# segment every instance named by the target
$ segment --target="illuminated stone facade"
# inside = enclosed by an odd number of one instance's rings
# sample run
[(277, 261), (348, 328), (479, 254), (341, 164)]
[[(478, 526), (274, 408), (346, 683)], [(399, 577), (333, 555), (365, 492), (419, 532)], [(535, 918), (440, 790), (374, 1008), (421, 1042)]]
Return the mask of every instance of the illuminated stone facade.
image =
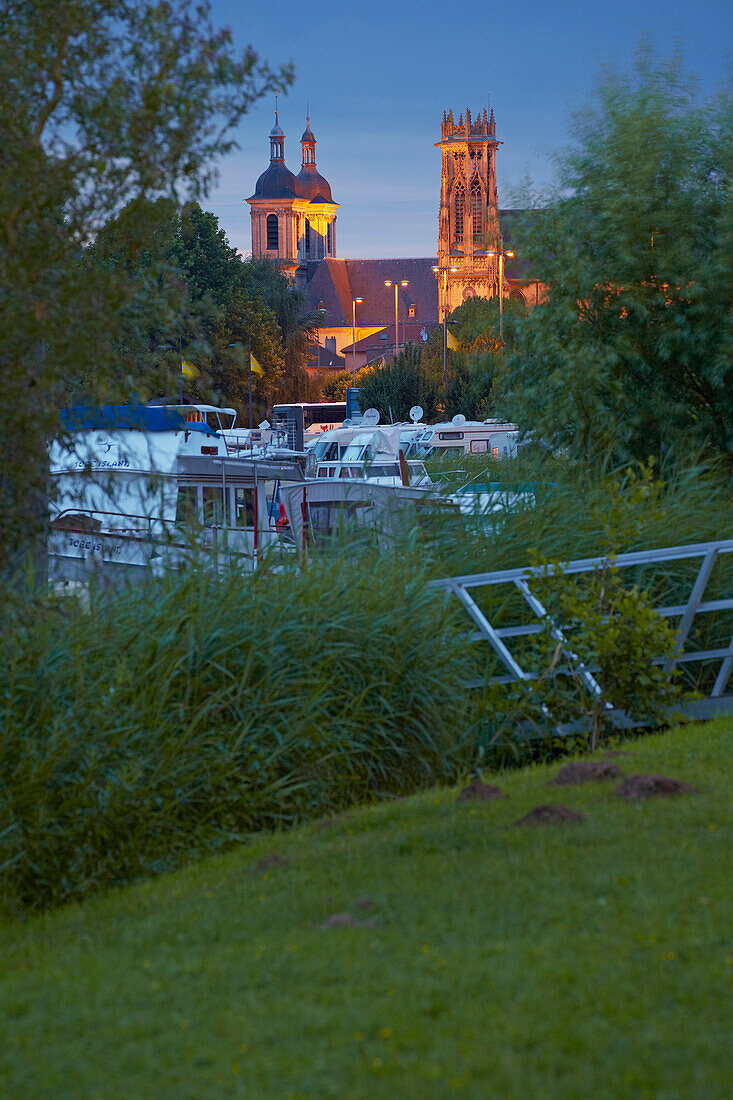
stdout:
[[(498, 297), (500, 292), (499, 255), (509, 249), (501, 231), (496, 179), (496, 151), (502, 142), (497, 139), (493, 109), (488, 116), (485, 108), (474, 121), (468, 108), (456, 124), (452, 111), (443, 114), (440, 142), (435, 144), (442, 154), (438, 252), (439, 317), (442, 322), (446, 304), (449, 313), (471, 296)], [(504, 256), (502, 296), (523, 300), (530, 307), (541, 299), (541, 284), (519, 278), (517, 261), (511, 256)]]
[(254, 195), (247, 200), (251, 210), (252, 256), (266, 256), (281, 267), (286, 275), (297, 282), (304, 281), (307, 265), (336, 255), (336, 211), (340, 205), (333, 201), (330, 185), (317, 171), (315, 153), (316, 140), (310, 128), (310, 119), (301, 138), (302, 154), (301, 170), (297, 177), (286, 168), (284, 156), (285, 135), (279, 124), (277, 108), (274, 126), (270, 133), (270, 165), (257, 181)]

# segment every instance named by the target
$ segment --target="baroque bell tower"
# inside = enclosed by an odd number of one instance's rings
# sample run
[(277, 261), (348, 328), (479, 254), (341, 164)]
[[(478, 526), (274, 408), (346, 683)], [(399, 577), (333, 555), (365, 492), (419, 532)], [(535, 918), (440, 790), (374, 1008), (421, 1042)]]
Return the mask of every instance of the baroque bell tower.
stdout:
[(440, 142), (435, 147), (441, 149), (442, 159), (438, 251), (438, 265), (448, 276), (439, 275), (440, 320), (446, 307), (441, 280), (445, 280), (448, 313), (472, 296), (494, 297), (499, 295), (499, 277), (497, 251), (502, 247), (496, 180), (496, 150), (501, 143), (496, 137), (493, 108), (488, 116), (485, 109), (473, 120), (469, 109), (456, 124), (452, 110), (443, 114)]

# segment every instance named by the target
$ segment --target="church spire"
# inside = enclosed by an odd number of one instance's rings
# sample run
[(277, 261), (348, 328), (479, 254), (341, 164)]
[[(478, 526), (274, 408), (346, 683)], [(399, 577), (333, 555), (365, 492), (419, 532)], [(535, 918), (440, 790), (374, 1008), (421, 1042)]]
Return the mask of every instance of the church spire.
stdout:
[(275, 120), (274, 125), (269, 135), (270, 143), (270, 155), (271, 161), (284, 161), (284, 132), (279, 124), (278, 97), (279, 93), (275, 92)]
[(301, 137), (302, 155), (302, 168), (315, 168), (316, 163), (315, 154), (315, 149), (316, 139), (310, 128), (310, 117), (307, 113), (306, 120), (306, 128)]

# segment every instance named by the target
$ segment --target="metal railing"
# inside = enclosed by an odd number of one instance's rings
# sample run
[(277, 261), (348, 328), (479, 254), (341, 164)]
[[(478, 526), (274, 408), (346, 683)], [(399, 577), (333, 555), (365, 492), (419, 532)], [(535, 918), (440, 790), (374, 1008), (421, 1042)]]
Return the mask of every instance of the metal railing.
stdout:
[[(458, 597), (477, 629), (471, 640), (488, 642), (506, 670), (505, 674), (491, 677), (487, 683), (509, 683), (534, 679), (535, 675), (522, 667), (507, 645), (511, 639), (540, 633), (545, 627), (542, 621), (547, 618), (547, 610), (531, 590), (532, 579), (547, 575), (544, 565), (451, 577), (430, 582), (430, 586)], [(733, 695), (725, 697), (725, 690), (733, 670), (733, 635), (727, 646), (693, 651), (686, 648), (695, 617), (700, 614), (733, 610), (733, 595), (722, 599), (702, 600), (716, 561), (722, 556), (733, 553), (733, 539), (619, 554), (612, 561), (605, 557), (586, 558), (561, 564), (557, 572), (567, 575), (591, 572), (605, 565), (626, 568), (702, 559), (686, 603), (654, 608), (662, 618), (678, 618), (675, 655), (664, 663), (667, 671), (677, 664), (707, 661), (720, 662), (714, 684), (706, 698), (713, 707), (690, 706), (691, 712), (700, 714), (733, 709)], [(468, 590), (508, 584), (519, 592), (536, 621), (498, 626), (492, 624)], [(589, 669), (580, 670), (590, 690), (600, 691)], [(551, 635), (563, 643), (562, 624), (552, 623)]]

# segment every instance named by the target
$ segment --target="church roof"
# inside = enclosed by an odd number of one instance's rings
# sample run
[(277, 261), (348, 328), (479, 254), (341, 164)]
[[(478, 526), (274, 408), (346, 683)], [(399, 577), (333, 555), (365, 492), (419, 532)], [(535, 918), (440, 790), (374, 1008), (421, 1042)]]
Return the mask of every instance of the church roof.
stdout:
[(254, 194), (249, 201), (262, 198), (271, 199), (288, 199), (300, 197), (300, 191), (297, 179), (281, 160), (273, 160), (265, 171), (260, 176), (257, 181)]
[(331, 190), (329, 183), (313, 166), (303, 166), (297, 177), (297, 181), (302, 197), (306, 198), (313, 202), (324, 202), (329, 203), (333, 202)]
[(436, 262), (435, 257), (410, 259), (340, 259), (328, 258), (315, 265), (315, 270), (304, 288), (308, 309), (316, 309), (322, 303), (326, 310), (323, 325), (337, 327), (350, 326), (352, 322), (352, 298), (361, 297), (365, 300), (357, 306), (357, 324), (373, 326), (394, 324), (394, 289), (383, 284), (387, 279), (407, 280), (409, 285), (399, 290), (400, 316), (408, 319), (410, 306), (415, 306), (415, 316), (410, 320), (423, 322), (438, 321), (438, 296), (437, 281), (432, 269)]

